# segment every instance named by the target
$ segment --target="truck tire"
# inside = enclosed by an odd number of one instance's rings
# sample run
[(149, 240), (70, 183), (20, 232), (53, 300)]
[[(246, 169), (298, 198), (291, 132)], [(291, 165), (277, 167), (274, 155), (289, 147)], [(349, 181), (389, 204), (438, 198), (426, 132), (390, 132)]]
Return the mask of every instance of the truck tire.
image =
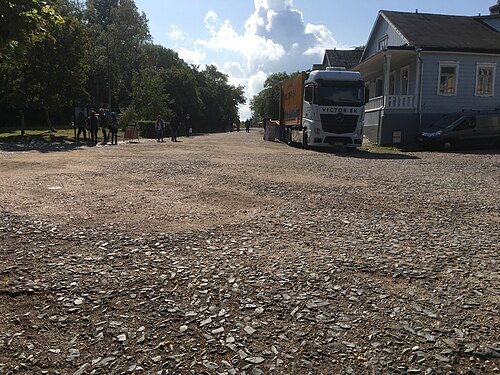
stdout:
[(302, 144), (303, 148), (307, 148), (308, 146), (308, 138), (307, 129), (304, 129), (303, 132), (303, 139)]
[(290, 129), (286, 128), (284, 131), (284, 133), (285, 141), (287, 145), (291, 145), (292, 141), (291, 143), (291, 133)]

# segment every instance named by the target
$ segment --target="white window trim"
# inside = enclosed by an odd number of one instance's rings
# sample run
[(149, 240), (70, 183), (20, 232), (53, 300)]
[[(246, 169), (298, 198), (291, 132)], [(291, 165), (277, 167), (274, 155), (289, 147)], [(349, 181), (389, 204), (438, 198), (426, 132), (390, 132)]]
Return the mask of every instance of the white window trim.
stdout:
[[(437, 93), (438, 96), (457, 96), (458, 89), (459, 73), (459, 62), (457, 61), (440, 61), (439, 64), (438, 68)], [(455, 75), (455, 83), (454, 92), (452, 93), (441, 93), (440, 90), (441, 68), (443, 67), (452, 67), (456, 68)]]
[[(476, 66), (476, 73), (475, 92), (475, 96), (482, 97), (490, 97), (494, 96), (495, 90), (496, 65), (496, 63), (477, 63)], [(481, 69), (482, 68), (493, 68), (492, 75), (492, 93), (490, 94), (478, 94), (477, 90), (478, 88), (479, 69)]]
[[(387, 34), (385, 35), (377, 41), (377, 51), (380, 51), (386, 49), (388, 45), (388, 36)], [(380, 47), (382, 42), (383, 45), (381, 49)]]
[[(402, 95), (410, 95), (410, 66), (408, 65), (400, 69), (400, 77), (399, 94)], [(407, 71), (407, 77), (408, 86), (407, 93), (405, 94), (403, 94), (403, 72), (406, 71)]]

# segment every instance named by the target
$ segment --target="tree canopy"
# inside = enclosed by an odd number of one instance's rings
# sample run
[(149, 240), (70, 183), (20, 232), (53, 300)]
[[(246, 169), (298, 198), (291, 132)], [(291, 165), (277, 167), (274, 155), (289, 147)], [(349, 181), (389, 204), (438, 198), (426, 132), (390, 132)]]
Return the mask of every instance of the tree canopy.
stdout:
[(39, 39), (50, 37), (49, 29), (52, 25), (63, 22), (63, 18), (57, 12), (54, 6), (51, 2), (42, 0), (4, 0), (0, 2), (0, 57), (21, 44), (33, 42)]
[(279, 103), (280, 89), (281, 85), (293, 75), (283, 72), (269, 75), (265, 81), (262, 90), (257, 95), (253, 97), (250, 103), (250, 107), (252, 111), (254, 119), (258, 121), (263, 118), (279, 119)]
[(85, 106), (96, 109), (101, 107), (119, 112), (125, 109), (135, 112), (136, 119), (153, 120), (159, 114), (167, 118), (175, 111), (182, 118), (189, 114), (198, 131), (212, 131), (226, 128), (228, 123), (238, 121), (238, 105), (245, 103), (243, 87), (230, 85), (227, 77), (214, 66), (208, 66), (202, 70), (183, 61), (175, 51), (152, 43), (146, 15), (139, 12), (133, 0), (7, 0), (0, 3), (0, 114), (0, 124), (11, 124), (13, 120), (6, 113), (41, 111), (46, 114), (46, 121), (50, 124), (49, 114), (72, 113), (72, 107)]

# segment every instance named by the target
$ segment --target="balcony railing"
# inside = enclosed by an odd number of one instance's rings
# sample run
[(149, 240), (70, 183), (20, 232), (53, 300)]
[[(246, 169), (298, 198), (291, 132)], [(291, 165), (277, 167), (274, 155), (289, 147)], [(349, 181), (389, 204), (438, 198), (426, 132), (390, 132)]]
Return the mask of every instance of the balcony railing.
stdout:
[[(411, 95), (390, 95), (386, 97), (385, 105), (385, 109), (415, 109), (415, 96)], [(365, 111), (373, 110), (377, 110), (382, 108), (384, 104), (384, 96), (379, 96), (377, 97), (371, 98), (365, 107)]]
[(382, 108), (383, 106), (383, 96), (379, 96), (377, 97), (371, 98), (368, 103), (366, 103), (365, 107), (365, 111), (373, 110), (377, 110)]

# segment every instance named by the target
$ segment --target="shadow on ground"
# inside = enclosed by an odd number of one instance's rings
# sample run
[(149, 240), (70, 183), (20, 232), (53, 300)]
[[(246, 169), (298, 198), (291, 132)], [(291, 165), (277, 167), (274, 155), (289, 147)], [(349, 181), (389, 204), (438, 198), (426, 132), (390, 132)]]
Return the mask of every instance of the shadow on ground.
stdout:
[(23, 136), (19, 135), (5, 137), (0, 139), (0, 151), (10, 152), (29, 151), (36, 151), (44, 153), (51, 152), (71, 151), (79, 148), (86, 144), (82, 143), (76, 143), (64, 136), (59, 136), (49, 132), (35, 135), (27, 135)]
[(351, 151), (348, 151), (342, 148), (337, 148), (334, 147), (330, 148), (308, 148), (315, 152), (322, 153), (333, 154), (340, 157), (352, 158), (365, 159), (372, 159), (403, 160), (410, 160), (421, 159), (414, 155), (409, 155), (402, 152), (383, 152), (371, 151), (359, 149), (355, 149)]

